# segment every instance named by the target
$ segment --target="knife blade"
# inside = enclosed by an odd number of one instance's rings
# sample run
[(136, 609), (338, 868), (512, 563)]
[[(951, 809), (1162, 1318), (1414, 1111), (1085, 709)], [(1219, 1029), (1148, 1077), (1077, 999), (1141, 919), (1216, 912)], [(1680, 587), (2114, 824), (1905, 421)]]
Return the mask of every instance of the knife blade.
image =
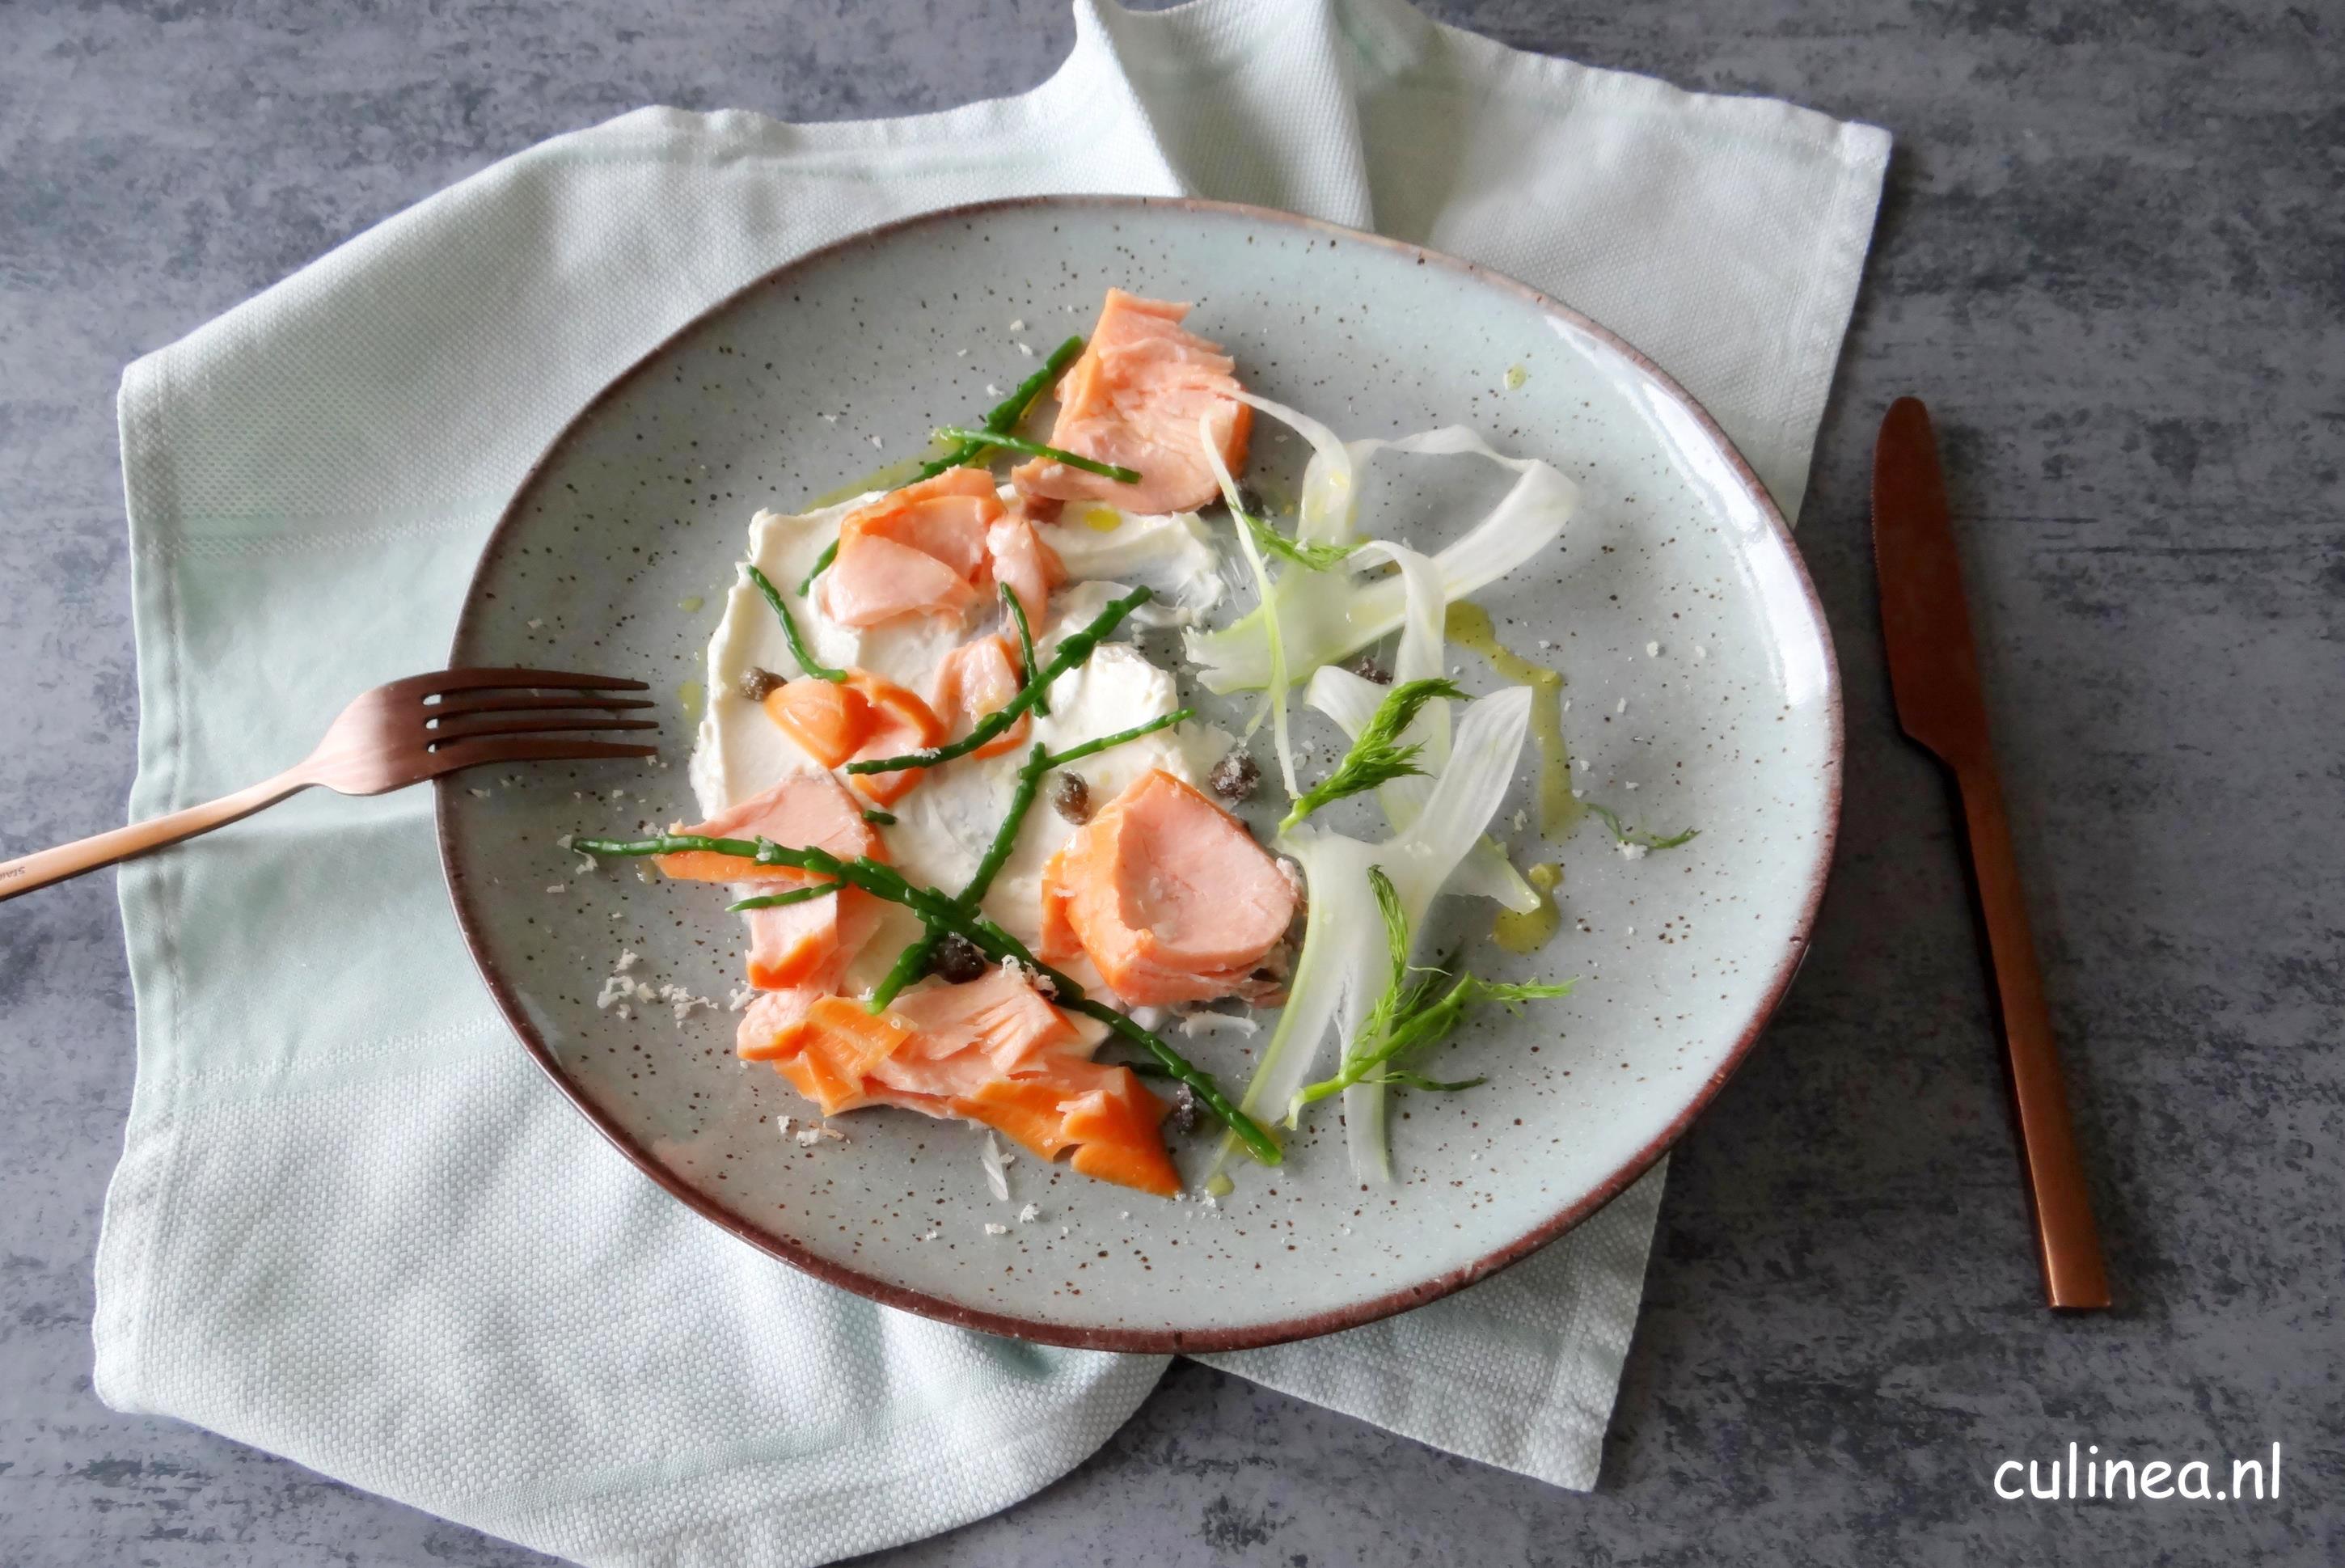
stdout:
[(2013, 1096), (2047, 1303), (2057, 1309), (2091, 1309), (2109, 1307), (2110, 1295), (2020, 885), (1978, 672), (1974, 644), (1935, 439), (1926, 409), (1920, 400), (1905, 396), (1890, 406), (1876, 441), (1872, 499), (1875, 559), (1887, 660), (1901, 728), (1950, 769), (1961, 797), (1969, 851), (2000, 1009)]

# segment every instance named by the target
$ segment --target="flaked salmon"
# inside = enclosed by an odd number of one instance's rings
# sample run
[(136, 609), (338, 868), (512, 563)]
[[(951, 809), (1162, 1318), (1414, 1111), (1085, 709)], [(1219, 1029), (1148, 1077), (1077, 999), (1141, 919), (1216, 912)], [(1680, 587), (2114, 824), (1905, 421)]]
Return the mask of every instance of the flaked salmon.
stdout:
[(1056, 1009), (1014, 971), (996, 970), (966, 983), (926, 983), (905, 993), (881, 1015), (843, 997), (797, 988), (762, 994), (745, 1014), (736, 1034), (736, 1050), (745, 1059), (766, 1061), (827, 1116), (871, 1105), (894, 1105), (939, 1118), (959, 1116), (991, 1125), (1047, 1160), (1072, 1148), (1071, 1165), (1080, 1172), (1164, 1196), (1179, 1191), (1179, 1176), (1163, 1145), (1160, 1125), (1165, 1109), (1128, 1068), (1094, 1064), (1088, 1055), (1102, 1037), (1098, 1026)]
[[(933, 708), (943, 721), (948, 738), (957, 739), (968, 734), (980, 719), (1005, 706), (1020, 691), (1021, 680), (1017, 651), (1007, 633), (978, 638), (948, 655), (939, 669)], [(969, 754), (978, 758), (989, 758), (1016, 749), (1024, 744), (1031, 728), (1029, 715), (1021, 714), (1005, 731)]]
[(899, 994), (889, 1011), (916, 1029), (912, 1041), (872, 1074), (878, 1082), (894, 1090), (943, 1099), (970, 1093), (991, 1080), (1016, 1074), (1050, 1072), (1055, 1056), (1085, 1059), (1100, 1036), (1095, 1029), (1083, 1030), (1015, 973), (996, 969), (975, 981), (959, 983), (927, 983)]
[[(791, 905), (744, 911), (750, 938), (746, 971), (751, 985), (766, 992), (803, 985), (835, 990), (843, 980), (845, 970), (881, 927), (881, 902), (860, 889), (849, 887), (827, 897)], [(745, 896), (770, 889), (746, 883), (736, 890)]]
[(912, 1037), (911, 1027), (890, 1013), (874, 1013), (850, 999), (828, 994), (813, 1001), (789, 1035), (797, 1049), (773, 1058), (775, 1067), (806, 1097), (816, 1102), (826, 1117), (886, 1099), (869, 1092), (868, 1076)]
[(1132, 485), (1041, 458), (1013, 469), (1011, 482), (1022, 494), (1041, 499), (1106, 501), (1132, 513), (1159, 514), (1193, 509), (1213, 503), (1220, 492), (1200, 441), (1199, 419), (1206, 419), (1223, 460), (1233, 473), (1244, 467), (1253, 411), (1235, 398), (1234, 361), (1215, 344), (1183, 329), (1188, 304), (1146, 300), (1112, 287), (1083, 352), (1061, 378), (1056, 390), (1060, 407), (1049, 444), (1073, 453), (1135, 470), (1142, 478)]
[[(675, 828), (675, 831), (688, 835), (741, 840), (764, 838), (788, 848), (819, 848), (844, 860), (866, 855), (885, 860), (885, 849), (875, 829), (863, 819), (858, 801), (828, 773), (809, 769), (787, 776), (769, 789), (695, 826)], [(658, 865), (669, 876), (679, 880), (762, 882), (801, 885), (822, 879), (793, 867), (758, 864), (744, 858), (697, 850), (658, 856)]]
[(950, 1101), (950, 1112), (985, 1123), (1047, 1160), (1071, 1147), (1071, 1166), (1082, 1174), (1168, 1197), (1179, 1193), (1182, 1182), (1162, 1140), (1161, 1123), (1168, 1108), (1127, 1068), (1083, 1061), (1067, 1063), (1051, 1074), (1000, 1079)]
[(1065, 569), (1056, 552), (1039, 535), (1031, 519), (1021, 513), (998, 519), (988, 530), (987, 544), (990, 567), (993, 581), (1014, 591), (1032, 633), (1039, 637), (1043, 629), (1049, 595), (1066, 579)]
[(982, 468), (955, 468), (895, 491), (848, 514), (841, 524), (837, 557), (820, 580), (824, 607), (833, 620), (853, 628), (869, 627), (909, 614), (960, 616), (985, 596), (990, 576), (989, 529), (1005, 514), (995, 483)]
[[(762, 701), (766, 713), (813, 760), (826, 768), (837, 768), (848, 761), (894, 756), (935, 746), (946, 738), (946, 726), (926, 701), (902, 686), (858, 667), (848, 671), (845, 683), (804, 677), (772, 688)], [(888, 773), (850, 775), (852, 788), (878, 805), (888, 805), (918, 784), (925, 769), (909, 769)]]
[(1152, 769), (1076, 832), (1045, 866), (1041, 884), (1041, 955), (1048, 961), (1086, 954), (1118, 997), (1134, 1005), (1165, 1005), (1248, 993), (1274, 978), (1255, 974), (1281, 944), (1295, 910), (1296, 888), (1242, 824), (1198, 791), (1161, 769)]
[(813, 985), (765, 991), (749, 1003), (736, 1027), (736, 1055), (746, 1060), (768, 1062), (796, 1054), (802, 1044), (802, 1033), (812, 1005), (830, 993), (826, 989)]

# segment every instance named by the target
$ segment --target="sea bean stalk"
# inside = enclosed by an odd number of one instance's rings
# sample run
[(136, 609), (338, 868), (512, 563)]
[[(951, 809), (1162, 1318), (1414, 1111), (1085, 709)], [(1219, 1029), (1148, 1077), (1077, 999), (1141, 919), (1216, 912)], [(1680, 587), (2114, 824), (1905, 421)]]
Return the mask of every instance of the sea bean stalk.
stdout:
[(844, 683), (848, 678), (847, 672), (825, 666), (816, 661), (803, 639), (796, 620), (780, 594), (762, 571), (755, 564), (745, 564), (745, 571), (778, 616), (790, 651), (807, 676), (835, 683)]
[(1024, 455), (1040, 458), (1127, 484), (1138, 484), (1143, 476), (1136, 471), (1003, 432), (949, 426), (936, 430), (937, 438), (1000, 448)]

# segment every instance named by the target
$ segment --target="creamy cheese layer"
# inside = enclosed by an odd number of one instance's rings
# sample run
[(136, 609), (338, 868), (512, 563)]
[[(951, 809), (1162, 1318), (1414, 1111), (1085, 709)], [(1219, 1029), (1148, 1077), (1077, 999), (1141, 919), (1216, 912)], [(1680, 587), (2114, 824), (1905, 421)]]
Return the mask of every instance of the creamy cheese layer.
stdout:
[[(892, 860), (915, 882), (955, 891), (965, 884), (1006, 815), (1020, 763), (1034, 741), (1059, 750), (1172, 713), (1180, 705), (1173, 677), (1127, 643), (1112, 640), (1051, 687), (1050, 715), (1036, 716), (1029, 742), (995, 759), (961, 759), (928, 771), (922, 781), (888, 809), (898, 821), (879, 830)], [(787, 772), (817, 766), (742, 689), (742, 677), (755, 667), (792, 677), (802, 674), (771, 608), (744, 575), (732, 589), (707, 652), (706, 700), (689, 777), (705, 816), (766, 789)], [(1088, 624), (1130, 584), (1147, 583), (1167, 600), (1165, 618), (1184, 620), (1217, 604), (1223, 590), (1219, 558), (1194, 514), (1153, 517), (1118, 514), (1112, 529), (1081, 514), (1041, 530), (1069, 572), (1037, 634), (1038, 657), (1047, 661), (1063, 636)], [(821, 582), (804, 598), (794, 591), (847, 514), (869, 496), (793, 516), (760, 511), (750, 524), (748, 558), (783, 592), (815, 657), (829, 666), (865, 667), (931, 699), (944, 657), (987, 626), (914, 615), (860, 630), (833, 622), (822, 606)], [(1193, 722), (1133, 741), (1071, 765), (1086, 782), (1094, 809), (1154, 768), (1197, 785), (1233, 744), (1225, 732)], [(1030, 944), (1038, 938), (1041, 867), (1075, 830), (1050, 803), (1048, 780), (982, 906), (989, 916)], [(909, 914), (891, 908), (891, 920), (848, 975), (849, 988), (868, 987), (918, 928)]]

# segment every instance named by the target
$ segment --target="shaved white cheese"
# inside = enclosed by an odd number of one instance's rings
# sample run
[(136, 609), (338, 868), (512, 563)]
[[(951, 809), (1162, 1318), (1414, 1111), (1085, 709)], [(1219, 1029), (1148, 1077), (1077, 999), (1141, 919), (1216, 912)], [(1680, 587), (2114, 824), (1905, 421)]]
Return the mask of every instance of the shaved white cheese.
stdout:
[(1007, 1160), (993, 1133), (989, 1129), (980, 1151), (981, 1163), (988, 1186), (996, 1202), (1008, 1202), (1010, 1196), (1006, 1170)]

